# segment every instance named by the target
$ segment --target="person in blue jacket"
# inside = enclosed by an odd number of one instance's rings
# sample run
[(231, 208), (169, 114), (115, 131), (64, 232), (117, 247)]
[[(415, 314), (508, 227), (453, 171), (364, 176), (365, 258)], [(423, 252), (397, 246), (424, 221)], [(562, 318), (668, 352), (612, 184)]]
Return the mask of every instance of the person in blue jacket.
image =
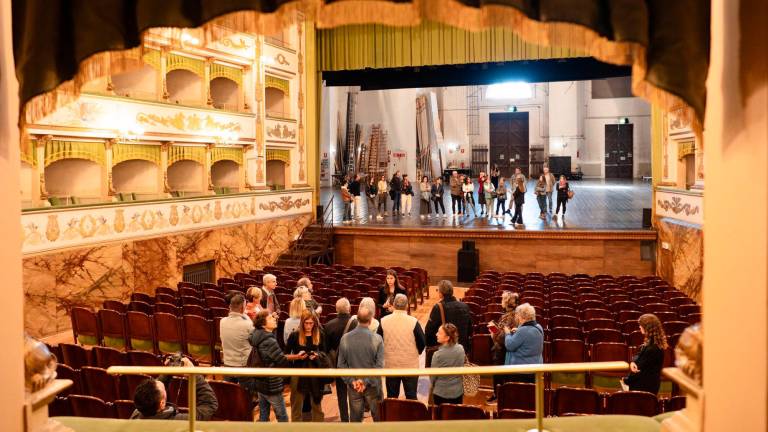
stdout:
[[(518, 306), (515, 310), (515, 320), (518, 326), (515, 328), (510, 328), (506, 325), (504, 329), (505, 334), (504, 343), (506, 351), (505, 360), (505, 365), (539, 364), (543, 363), (543, 349), (544, 335), (543, 328), (537, 322), (535, 318), (535, 308), (528, 303), (525, 303)], [(522, 382), (535, 383), (535, 374), (514, 374), (508, 376), (506, 380), (512, 382)]]

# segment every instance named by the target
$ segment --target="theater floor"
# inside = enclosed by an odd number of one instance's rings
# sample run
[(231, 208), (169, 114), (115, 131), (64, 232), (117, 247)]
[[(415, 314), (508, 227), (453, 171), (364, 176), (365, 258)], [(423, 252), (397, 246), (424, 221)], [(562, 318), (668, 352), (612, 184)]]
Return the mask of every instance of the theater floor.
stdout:
[[(528, 182), (523, 211), (523, 218), (526, 230), (635, 230), (642, 229), (642, 209), (652, 207), (652, 193), (650, 183), (638, 180), (610, 180), (590, 179), (570, 182), (571, 187), (575, 194), (574, 198), (568, 202), (566, 217), (553, 220), (552, 215), (548, 214), (545, 220), (539, 219), (539, 208), (533, 192), (536, 183), (532, 180)], [(423, 219), (419, 217), (418, 185), (414, 184), (415, 193), (410, 216), (391, 217), (392, 201), (387, 200), (389, 216), (382, 219), (370, 218), (365, 196), (361, 197), (362, 217), (349, 224), (343, 224), (343, 205), (339, 188), (321, 188), (320, 197), (322, 205), (327, 205), (333, 196), (333, 218), (334, 224), (349, 226), (403, 227), (432, 229), (437, 228), (466, 228), (496, 230), (513, 229), (510, 214), (498, 219), (471, 216)], [(451, 199), (448, 186), (443, 200), (447, 211), (451, 213)], [(506, 205), (512, 201), (507, 199)]]

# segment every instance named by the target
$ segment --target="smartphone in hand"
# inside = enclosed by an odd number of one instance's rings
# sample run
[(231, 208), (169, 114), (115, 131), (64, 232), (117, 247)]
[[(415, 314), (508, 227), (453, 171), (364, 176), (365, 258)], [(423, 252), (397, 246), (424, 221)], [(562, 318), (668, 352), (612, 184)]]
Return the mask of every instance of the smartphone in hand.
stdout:
[(499, 328), (497, 324), (493, 321), (491, 321), (487, 323), (487, 326), (492, 335), (494, 335), (498, 333), (499, 332)]

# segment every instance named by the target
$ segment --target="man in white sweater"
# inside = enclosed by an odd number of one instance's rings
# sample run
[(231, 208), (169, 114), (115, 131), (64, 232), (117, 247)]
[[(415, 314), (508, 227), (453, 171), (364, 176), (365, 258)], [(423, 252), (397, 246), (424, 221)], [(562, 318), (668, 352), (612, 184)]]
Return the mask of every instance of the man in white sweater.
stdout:
[[(384, 368), (419, 368), (419, 357), (426, 345), (426, 339), (422, 328), (417, 319), (407, 314), (408, 298), (402, 294), (397, 294), (393, 301), (394, 309), (393, 313), (381, 319), (381, 325), (384, 341)], [(398, 398), (400, 394), (400, 384), (403, 384), (406, 399), (417, 400), (417, 393), (418, 377), (389, 377), (385, 379), (388, 398)]]

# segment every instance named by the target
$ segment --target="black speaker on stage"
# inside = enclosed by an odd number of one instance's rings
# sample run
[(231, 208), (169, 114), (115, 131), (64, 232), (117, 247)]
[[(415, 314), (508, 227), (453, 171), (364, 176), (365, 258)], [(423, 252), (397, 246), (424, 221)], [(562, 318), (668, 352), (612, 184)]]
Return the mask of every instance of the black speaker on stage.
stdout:
[(643, 228), (651, 228), (652, 226), (652, 213), (651, 208), (643, 208), (642, 225)]
[(457, 253), (457, 282), (473, 282), (479, 274), (479, 251), (475, 247), (474, 241), (465, 240), (462, 245), (463, 247)]

